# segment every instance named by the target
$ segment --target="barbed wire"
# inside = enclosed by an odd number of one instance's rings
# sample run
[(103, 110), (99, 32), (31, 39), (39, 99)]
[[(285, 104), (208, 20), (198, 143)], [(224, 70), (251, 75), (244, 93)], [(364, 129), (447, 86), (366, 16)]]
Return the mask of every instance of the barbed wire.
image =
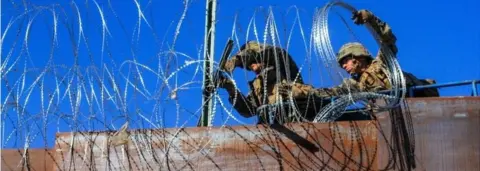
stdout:
[[(127, 2), (100, 1), (92, 0), (82, 4), (74, 1), (41, 6), (30, 3), (12, 5), (14, 9), (2, 34), (1, 48), (3, 60), (0, 67), (3, 91), (1, 104), (2, 132), (2, 148), (21, 148), (22, 161), (18, 161), (16, 168), (30, 168), (28, 149), (37, 148), (56, 149), (44, 157), (53, 159), (56, 170), (95, 170), (103, 167), (110, 170), (168, 170), (196, 169), (198, 164), (193, 161), (204, 161), (204, 166), (222, 170), (221, 159), (217, 157), (215, 148), (232, 140), (243, 144), (263, 169), (268, 170), (268, 165), (260, 155), (282, 158), (280, 150), (287, 143), (279, 128), (253, 124), (261, 118), (245, 119), (237, 114), (221, 88), (215, 90), (213, 98), (212, 127), (198, 128), (202, 131), (195, 132), (185, 128), (194, 126), (200, 117), (203, 104), (193, 102), (200, 101), (204, 59), (200, 56), (203, 45), (191, 50), (196, 41), (183, 38), (196, 34), (185, 29), (192, 21), (190, 10), (202, 5), (192, 1), (185, 0), (173, 32), (168, 31), (175, 21), (169, 25), (162, 41), (158, 35), (161, 29), (153, 16), (146, 16), (153, 11), (152, 2), (133, 1), (118, 10), (115, 5)], [(284, 49), (289, 53), (304, 50), (292, 61), (282, 57), (282, 53), (274, 53), (274, 65), (284, 67), (284, 71), (276, 68), (274, 76), (266, 76), (263, 85), (281, 84), (280, 75), (294, 73), (293, 67), (299, 70), (288, 82), (306, 81), (319, 87), (338, 82), (345, 77), (336, 63), (328, 29), (328, 11), (332, 4), (328, 4), (313, 16), (311, 36), (307, 36), (301, 10), (295, 6), (288, 9), (287, 13), (278, 18), (274, 7), (257, 9), (245, 19), (239, 12), (233, 19), (231, 38), (235, 40), (237, 51), (243, 43), (252, 40)], [(334, 169), (333, 164), (345, 170), (370, 170), (374, 167), (378, 149), (370, 149), (362, 137), (366, 133), (380, 131), (385, 141), (389, 142), (378, 124), (374, 124), (376, 130), (364, 130), (355, 123), (333, 123), (347, 107), (365, 99), (380, 98), (387, 99), (386, 109), (397, 107), (405, 95), (405, 91), (398, 91), (392, 95), (382, 95), (370, 93), (349, 94), (336, 100), (318, 111), (315, 121), (329, 122), (328, 133), (313, 131), (316, 126), (311, 125), (288, 127), (312, 138), (317, 151), (326, 155), (312, 155), (310, 150), (288, 151), (290, 155), (304, 156), (284, 163), (278, 167), (299, 170)], [(288, 122), (290, 116), (299, 122), (307, 119), (301, 115), (304, 109), (291, 97), (287, 99), (275, 93), (269, 107), (280, 123)], [(389, 57), (388, 63), (393, 87), (400, 90), (406, 86), (399, 66), (394, 57)], [(231, 79), (236, 90), (247, 89), (247, 78), (252, 76), (247, 70), (235, 71)], [(260, 101), (269, 101), (271, 94), (264, 85)], [(292, 18), (293, 25), (279, 26), (278, 21), (286, 22), (287, 18)], [(323, 137), (332, 139), (328, 147), (321, 143)], [(390, 150), (390, 158), (395, 163), (396, 151)], [(232, 99), (234, 104), (243, 96), (237, 93)], [(248, 21), (244, 33), (240, 23), (244, 21)], [(321, 77), (330, 79), (326, 82), (315, 80)], [(342, 140), (349, 140), (350, 147), (345, 146)], [(342, 159), (335, 158), (334, 155), (342, 155)], [(222, 69), (215, 63), (215, 69)], [(216, 35), (223, 40), (224, 35)], [(307, 75), (310, 80), (301, 78)], [(308, 161), (301, 160), (308, 156)], [(407, 134), (412, 137), (413, 131)]]

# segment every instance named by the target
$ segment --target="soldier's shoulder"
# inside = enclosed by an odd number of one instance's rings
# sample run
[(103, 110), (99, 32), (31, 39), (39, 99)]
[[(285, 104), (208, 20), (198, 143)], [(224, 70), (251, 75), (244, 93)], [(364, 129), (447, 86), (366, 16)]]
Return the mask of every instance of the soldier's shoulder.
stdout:
[(367, 71), (378, 71), (384, 68), (385, 68), (385, 66), (383, 62), (379, 59), (374, 59), (370, 65), (367, 69)]
[(256, 41), (249, 41), (243, 45), (242, 46), (240, 49), (242, 51), (251, 51), (260, 52), (263, 48), (264, 45)]
[(374, 59), (367, 69), (365, 70), (363, 74), (361, 74), (359, 79), (361, 83), (362, 82), (368, 81), (367, 82), (372, 81), (373, 77), (384, 77), (385, 75), (385, 66), (382, 62), (382, 61), (378, 59)]
[(373, 59), (371, 64), (374, 65), (383, 65), (383, 61), (379, 58), (378, 57), (374, 59)]

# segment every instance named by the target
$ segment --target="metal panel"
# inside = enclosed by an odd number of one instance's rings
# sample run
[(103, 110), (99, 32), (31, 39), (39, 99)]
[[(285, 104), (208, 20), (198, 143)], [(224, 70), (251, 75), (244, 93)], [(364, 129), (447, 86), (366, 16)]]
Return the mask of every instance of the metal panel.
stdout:
[(198, 170), (264, 170), (318, 170), (322, 169), (331, 170), (338, 170), (344, 168), (348, 170), (361, 170), (360, 163), (365, 167), (377, 166), (373, 156), (376, 150), (375, 145), (369, 146), (365, 144), (376, 144), (377, 131), (373, 122), (365, 121), (364, 122), (350, 123), (346, 122), (331, 124), (290, 124), (285, 127), (279, 125), (268, 127), (260, 125), (256, 126), (248, 126), (216, 128), (198, 128), (151, 130), (138, 130), (130, 132), (127, 145), (113, 146), (108, 140), (113, 135), (109, 133), (91, 133), (83, 135), (59, 134), (57, 138), (56, 151), (57, 155), (56, 160), (60, 163), (58, 170), (78, 169), (87, 170), (97, 169), (102, 170)]
[[(417, 170), (443, 170), (447, 171), (460, 170), (480, 170), (480, 97), (454, 97), (452, 98), (413, 98), (408, 100), (408, 105), (412, 118), (415, 137), (415, 147)], [(386, 165), (388, 158), (388, 153), (384, 141), (380, 141), (380, 150), (379, 167), (381, 168)], [(378, 118), (385, 133), (389, 133), (390, 124), (388, 115), (379, 114)], [(384, 138), (379, 135), (379, 139)]]
[[(1, 170), (4, 171), (32, 170), (51, 170), (53, 163), (53, 159), (55, 154), (49, 149), (29, 149), (28, 152), (22, 149), (1, 149)], [(28, 162), (26, 162), (28, 157)]]
[[(365, 167), (370, 163), (374, 164), (370, 170), (381, 169), (385, 167), (390, 156), (383, 134), (379, 134), (374, 122), (362, 121), (352, 125), (347, 122), (324, 124), (290, 124), (285, 127), (244, 126), (215, 128), (196, 128), (153, 130), (133, 130), (127, 140), (128, 145), (119, 145), (123, 134), (118, 134), (112, 138), (113, 133), (108, 132), (82, 133), (60, 133), (56, 141), (56, 149), (48, 152), (55, 154), (48, 154), (45, 149), (35, 150), (29, 150), (30, 168), (37, 170), (45, 170), (45, 168), (55, 168), (52, 170), (91, 170), (95, 169), (128, 170), (267, 170), (339, 170), (343, 164), (348, 164), (346, 170), (367, 170), (359, 167), (354, 161), (361, 161)], [(415, 133), (416, 170), (480, 170), (480, 97), (457, 97), (453, 98), (418, 98), (408, 99), (408, 104)], [(23, 151), (2, 149), (2, 170), (22, 170), (22, 160)], [(377, 117), (383, 133), (387, 133), (386, 138), (390, 139), (389, 132), (390, 126), (388, 115), (380, 112)], [(49, 162), (53, 155), (56, 162)]]

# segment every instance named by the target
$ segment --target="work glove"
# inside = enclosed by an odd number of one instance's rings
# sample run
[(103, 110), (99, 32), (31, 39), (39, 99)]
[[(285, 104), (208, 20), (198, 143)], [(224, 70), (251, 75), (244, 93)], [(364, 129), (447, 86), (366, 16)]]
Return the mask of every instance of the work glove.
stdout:
[(287, 98), (290, 94), (290, 93), (292, 90), (292, 85), (290, 84), (281, 83), (277, 85), (276, 88), (278, 92), (279, 96), (284, 97), (282, 98)]
[(370, 11), (364, 9), (357, 11), (353, 12), (353, 14), (351, 18), (354, 22), (355, 24), (359, 25), (363, 24), (367, 22), (373, 18), (373, 14)]
[(236, 90), (232, 80), (224, 75), (223, 73), (219, 73), (219, 75), (215, 78), (214, 83), (215, 81), (216, 85), (210, 86), (205, 87), (205, 89), (204, 93), (213, 93), (218, 88), (222, 88), (227, 90), (228, 92)]
[(296, 83), (293, 84), (289, 83), (281, 82), (283, 83), (278, 84), (277, 87), (278, 92), (280, 96), (286, 98), (290, 97), (290, 93), (291, 94), (293, 98), (306, 98), (310, 93), (313, 89), (313, 87), (309, 85), (307, 85)]
[(229, 78), (224, 75), (225, 74), (220, 74), (218, 80), (219, 78), (218, 83), (219, 83), (218, 87), (220, 88), (229, 89), (234, 89), (235, 86), (234, 85), (233, 81)]
[(231, 59), (227, 60), (227, 61), (223, 67), (224, 68), (220, 68), (226, 72), (230, 73), (231, 74), (236, 67), (240, 65), (240, 61), (238, 60), (236, 56), (233, 56)]

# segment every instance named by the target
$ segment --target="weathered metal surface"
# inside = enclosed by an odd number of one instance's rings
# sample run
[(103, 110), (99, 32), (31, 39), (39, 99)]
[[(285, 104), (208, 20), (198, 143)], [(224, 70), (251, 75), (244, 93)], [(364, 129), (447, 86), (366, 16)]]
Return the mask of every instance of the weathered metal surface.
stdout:
[[(24, 149), (1, 149), (1, 171), (10, 171), (31, 170), (35, 170), (39, 171), (44, 170), (51, 170), (53, 163), (54, 154), (52, 150), (46, 149), (29, 149), (27, 154)], [(28, 163), (26, 159), (26, 158), (28, 158)]]
[(108, 140), (112, 133), (90, 133), (83, 135), (59, 134), (56, 141), (56, 161), (60, 161), (56, 170), (69, 170), (74, 168), (78, 170), (175, 170), (269, 170), (339, 170), (343, 168), (350, 170), (361, 170), (376, 169), (376, 157), (375, 159), (377, 130), (373, 122), (365, 121), (353, 123), (346, 122), (327, 124), (290, 124), (285, 127), (281, 126), (268, 127), (260, 125), (217, 128), (198, 128), (151, 130), (138, 130), (130, 132), (128, 145), (115, 146), (110, 144)]
[[(443, 170), (447, 171), (460, 170), (480, 170), (480, 97), (454, 97), (450, 98), (416, 98), (408, 99), (408, 105), (412, 119), (415, 137), (416, 170)], [(379, 159), (379, 167), (385, 166), (388, 160), (388, 153), (384, 141), (379, 141), (380, 152)], [(387, 133), (386, 137), (390, 137), (390, 124), (388, 115), (379, 114), (378, 119), (382, 126), (383, 132)], [(380, 135), (378, 138), (383, 139)]]
[[(131, 132), (126, 145), (115, 146), (106, 140), (114, 133), (99, 132), (95, 133), (78, 133), (74, 135), (70, 133), (58, 134), (55, 150), (50, 151), (50, 156), (44, 149), (38, 150), (30, 150), (29, 157), (31, 170), (44, 170), (50, 168), (58, 170), (168, 170), (278, 170), (282, 168), (286, 170), (340, 170), (343, 164), (347, 164), (346, 170), (363, 170), (353, 161), (361, 161), (365, 167), (373, 162), (372, 170), (385, 168), (391, 156), (382, 133), (390, 140), (390, 127), (389, 116), (384, 113), (378, 113), (378, 122), (356, 122), (356, 126), (346, 122), (331, 124), (292, 124), (282, 127), (247, 126), (216, 128), (197, 128), (154, 130), (139, 130)], [(415, 137), (416, 170), (480, 170), (480, 97), (457, 97), (453, 98), (415, 98), (407, 100), (410, 111)], [(22, 170), (21, 157), (22, 153), (17, 150), (2, 150), (2, 170)], [(381, 134), (377, 128), (375, 123), (380, 123)], [(49, 162), (52, 154), (55, 158), (55, 162)], [(119, 139), (113, 138), (114, 142)]]

